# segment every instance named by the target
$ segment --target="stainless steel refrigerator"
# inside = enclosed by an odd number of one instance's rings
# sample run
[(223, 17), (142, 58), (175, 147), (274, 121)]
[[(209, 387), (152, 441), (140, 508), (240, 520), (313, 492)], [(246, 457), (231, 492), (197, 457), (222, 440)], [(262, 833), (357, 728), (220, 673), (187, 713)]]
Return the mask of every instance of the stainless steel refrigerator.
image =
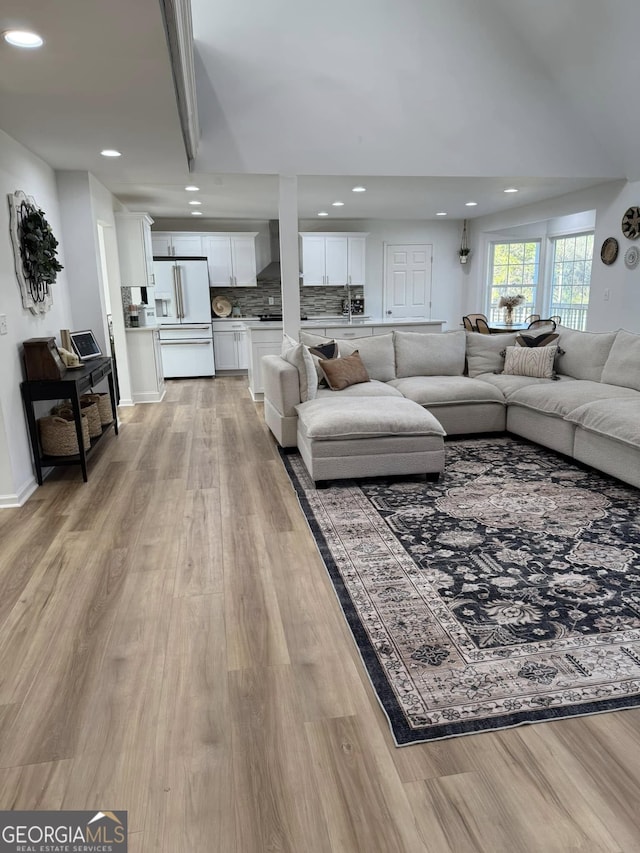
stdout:
[(195, 258), (170, 257), (163, 259), (154, 259), (154, 273), (155, 277), (154, 298), (157, 322), (160, 326), (160, 339), (164, 376), (168, 378), (198, 376), (214, 376), (215, 372), (208, 269), (206, 258)]

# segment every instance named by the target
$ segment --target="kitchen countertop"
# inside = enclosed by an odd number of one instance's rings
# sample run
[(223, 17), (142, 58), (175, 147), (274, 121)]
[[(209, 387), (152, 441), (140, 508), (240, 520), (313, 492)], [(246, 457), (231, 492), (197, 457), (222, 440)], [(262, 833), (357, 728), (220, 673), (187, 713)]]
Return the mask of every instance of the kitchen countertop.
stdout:
[[(330, 327), (343, 327), (347, 328), (393, 326), (407, 325), (411, 326), (420, 325), (444, 325), (444, 321), (433, 319), (416, 318), (398, 319), (376, 319), (372, 318), (354, 319), (350, 324), (347, 318), (341, 316), (312, 317), (300, 322), (300, 328), (307, 329)], [(241, 318), (248, 329), (257, 329), (282, 328), (282, 321), (269, 321), (251, 320), (247, 318)]]
[(137, 327), (125, 326), (125, 332), (147, 332), (161, 329), (159, 324), (154, 324), (152, 325), (139, 326)]

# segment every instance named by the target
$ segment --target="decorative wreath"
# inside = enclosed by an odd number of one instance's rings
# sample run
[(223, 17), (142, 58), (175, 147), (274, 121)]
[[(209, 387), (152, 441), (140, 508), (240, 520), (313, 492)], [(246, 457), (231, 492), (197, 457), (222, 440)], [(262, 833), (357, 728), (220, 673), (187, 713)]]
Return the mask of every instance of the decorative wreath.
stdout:
[(52, 301), (51, 286), (55, 281), (57, 275), (63, 268), (57, 259), (58, 242), (43, 212), (36, 204), (34, 199), (26, 196), (23, 192), (18, 191), (9, 197), (11, 216), (10, 224), (16, 272), (23, 298), (23, 305), (34, 313), (43, 313), (51, 307)]

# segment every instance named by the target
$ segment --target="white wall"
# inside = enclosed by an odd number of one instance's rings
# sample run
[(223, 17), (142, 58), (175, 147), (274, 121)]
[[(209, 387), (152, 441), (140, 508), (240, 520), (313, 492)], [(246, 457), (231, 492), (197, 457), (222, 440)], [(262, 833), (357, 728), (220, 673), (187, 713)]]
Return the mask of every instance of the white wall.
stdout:
[[(487, 272), (488, 244), (497, 234), (543, 236), (557, 232), (559, 218), (571, 217), (563, 220), (564, 226), (568, 231), (581, 227), (593, 218), (591, 211), (595, 211), (594, 255), (587, 329), (597, 331), (621, 328), (640, 333), (640, 267), (630, 272), (624, 265), (623, 254), (631, 244), (621, 233), (621, 221), (626, 209), (640, 202), (640, 182), (631, 183), (618, 181), (605, 183), (590, 189), (514, 209), (503, 213), (474, 219), (472, 223), (471, 244), (473, 254), (468, 285), (463, 296), (464, 312), (482, 310)], [(600, 261), (600, 248), (605, 239), (613, 235), (620, 244), (619, 257), (613, 265), (607, 266)], [(606, 290), (609, 298), (605, 300)]]
[(330, 223), (319, 223), (317, 219), (300, 221), (300, 230), (324, 232), (339, 231), (353, 231), (368, 232), (366, 244), (366, 270), (365, 309), (367, 314), (374, 317), (382, 317), (384, 280), (384, 244), (389, 243), (424, 243), (433, 245), (432, 296), (431, 318), (444, 320), (448, 329), (457, 329), (461, 316), (461, 301), (465, 286), (465, 268), (460, 265), (458, 257), (462, 228), (462, 223), (456, 221), (444, 222), (428, 220), (423, 221), (409, 220), (334, 220)]
[(8, 334), (0, 337), (0, 361), (2, 365), (0, 385), (0, 505), (15, 505), (25, 498), (34, 487), (33, 466), (23, 406), (19, 386), (24, 377), (21, 350), (23, 340), (35, 337), (59, 337), (59, 329), (72, 327), (73, 319), (69, 289), (67, 268), (59, 273), (53, 288), (53, 306), (45, 315), (34, 315), (23, 307), (14, 267), (13, 253), (9, 233), (9, 210), (6, 201), (8, 195), (19, 189), (33, 197), (44, 213), (55, 235), (60, 242), (58, 258), (65, 267), (67, 263), (62, 235), (62, 224), (54, 171), (50, 167), (6, 134), (0, 130), (0, 194), (6, 200), (0, 207), (0, 309), (7, 317)]

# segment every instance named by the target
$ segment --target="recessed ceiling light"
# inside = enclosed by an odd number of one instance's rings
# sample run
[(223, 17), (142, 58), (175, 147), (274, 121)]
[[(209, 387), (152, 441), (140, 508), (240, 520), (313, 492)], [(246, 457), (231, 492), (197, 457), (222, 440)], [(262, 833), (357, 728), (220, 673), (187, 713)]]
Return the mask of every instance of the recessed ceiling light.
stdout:
[(36, 48), (43, 45), (43, 39), (37, 34), (32, 32), (16, 30), (13, 30), (4, 32), (4, 39), (11, 45), (24, 48)]
[(199, 191), (199, 187), (193, 185), (189, 185), (185, 187), (185, 190), (191, 192)]
[(197, 206), (202, 204), (202, 202), (198, 200), (192, 200), (187, 204)]
[(193, 211), (192, 210), (191, 215), (196, 216), (201, 216), (203, 215), (201, 211)]
[(102, 156), (107, 157), (116, 158), (122, 156), (120, 152), (114, 149), (105, 149), (100, 152)]
[(322, 217), (330, 215), (327, 213), (329, 212), (322, 211), (317, 213), (318, 216), (322, 216)]
[(508, 187), (510, 188), (506, 188), (502, 191), (505, 193), (517, 193), (518, 191), (518, 189), (513, 187)]
[(468, 201), (470, 202), (466, 202), (465, 205), (466, 206), (470, 207), (477, 206), (478, 203), (474, 201)]
[(448, 212), (441, 211), (436, 213), (436, 216), (440, 216), (440, 217), (449, 215), (446, 213)]
[(340, 201), (336, 201), (332, 203), (332, 206), (341, 207), (339, 206), (344, 206), (344, 202)]
[(366, 190), (366, 188), (362, 186), (357, 186), (352, 188), (352, 192), (365, 192)]

